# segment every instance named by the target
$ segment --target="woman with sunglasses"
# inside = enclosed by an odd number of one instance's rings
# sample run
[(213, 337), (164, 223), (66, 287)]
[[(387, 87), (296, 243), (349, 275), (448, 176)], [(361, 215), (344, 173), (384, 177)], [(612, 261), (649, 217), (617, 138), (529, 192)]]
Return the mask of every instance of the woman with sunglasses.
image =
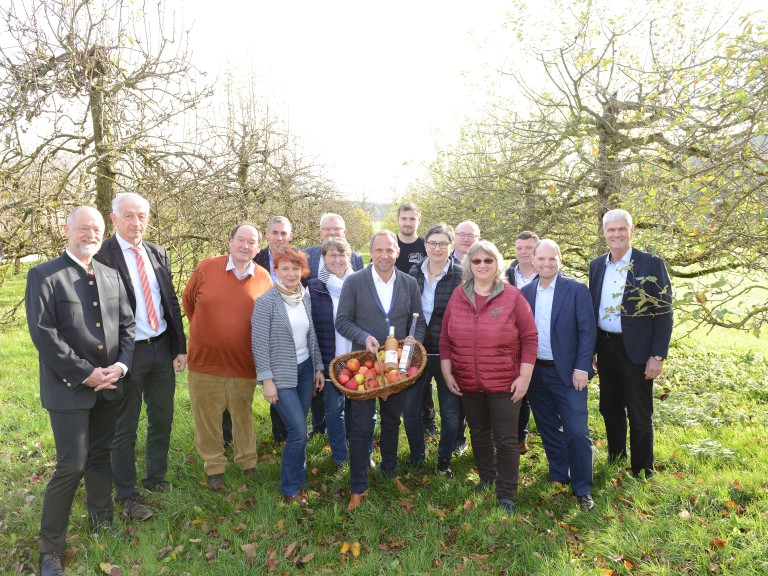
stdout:
[(491, 242), (480, 240), (471, 247), (465, 258), (464, 284), (454, 290), (445, 312), (440, 342), (441, 368), (448, 390), (461, 397), (471, 436), (472, 446), (479, 477), (478, 489), (490, 488), (495, 482), (499, 506), (508, 513), (514, 513), (520, 458), (517, 430), (520, 401), (527, 391), (536, 359), (538, 335), (533, 314), (521, 291), (503, 281), (503, 257)]
[(412, 461), (418, 455), (423, 462), (425, 458), (424, 429), (421, 414), (423, 391), (426, 386), (431, 394), (431, 379), (436, 379), (440, 416), (440, 439), (438, 449), (438, 471), (449, 478), (453, 474), (449, 467), (461, 421), (461, 399), (448, 390), (440, 368), (439, 347), (444, 312), (453, 291), (462, 281), (463, 269), (451, 256), (455, 238), (453, 228), (444, 222), (431, 227), (424, 236), (427, 253), (427, 259), (411, 268), (410, 273), (417, 281), (421, 295), (422, 307), (427, 327), (424, 345), (428, 355), (428, 362), (420, 381), (407, 391), (406, 404), (403, 414), (403, 420), (410, 447)]

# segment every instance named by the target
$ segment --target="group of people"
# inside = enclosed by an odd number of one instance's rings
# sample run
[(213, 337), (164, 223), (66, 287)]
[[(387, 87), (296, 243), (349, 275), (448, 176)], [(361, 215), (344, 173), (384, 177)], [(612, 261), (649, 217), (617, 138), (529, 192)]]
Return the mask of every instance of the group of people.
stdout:
[[(628, 420), (632, 473), (639, 476), (653, 474), (652, 380), (661, 373), (672, 331), (671, 285), (662, 259), (631, 246), (634, 227), (630, 213), (611, 209), (602, 220), (609, 251), (590, 263), (589, 286), (561, 274), (562, 258), (558, 244), (526, 231), (517, 236), (515, 260), (506, 269), (502, 255), (473, 222), (434, 225), (420, 238), (418, 206), (407, 202), (398, 209), (398, 234), (382, 229), (370, 238), (370, 266), (348, 245), (343, 217), (326, 213), (320, 220), (321, 244), (301, 251), (292, 247), (292, 225), (286, 217), (273, 216), (267, 224), (265, 249), (258, 227), (244, 221), (231, 229), (228, 254), (204, 259), (193, 270), (179, 303), (173, 288), (167, 251), (142, 239), (149, 220), (149, 203), (136, 193), (116, 196), (111, 215), (116, 234), (102, 243), (105, 223), (97, 210), (82, 205), (71, 212), (66, 223), (67, 248), (62, 256), (29, 270), (26, 297), (28, 328), (39, 353), (42, 406), (49, 411), (57, 453), (56, 469), (46, 489), (41, 524), (41, 574), (61, 574), (69, 513), (79, 481), (85, 476), (89, 524), (94, 531), (113, 528), (112, 484), (124, 518), (143, 521), (154, 515), (138, 491), (135, 446), (142, 403), (146, 404), (148, 422), (144, 490), (163, 490), (171, 485), (166, 478), (176, 373), (187, 368), (195, 444), (211, 489), (225, 489), (226, 442), (231, 434), (234, 462), (249, 476), (255, 475), (258, 457), (252, 407), (257, 384), (270, 406), (273, 437), (283, 445), (279, 490), (286, 501), (306, 504), (306, 447), (311, 433), (325, 433), (337, 468), (350, 467), (350, 512), (362, 504), (373, 459), (374, 430), (378, 418), (381, 475), (397, 480), (398, 438), (402, 418), (413, 467), (427, 464), (425, 435), (436, 433), (432, 381), (436, 382), (440, 425), (437, 466), (440, 473), (451, 478), (451, 457), (466, 450), (465, 427), (469, 428), (480, 490), (495, 487), (499, 507), (510, 513), (515, 510), (520, 455), (527, 450), (528, 403), (549, 461), (549, 480), (570, 485), (582, 511), (592, 509), (592, 447), (587, 420), (587, 382), (600, 370), (600, 411), (605, 421), (609, 460), (625, 459)], [(415, 336), (427, 349), (427, 366), (418, 382), (385, 400), (347, 400), (331, 383), (327, 368), (334, 357), (355, 350), (378, 351), (392, 327), (398, 340), (404, 338), (416, 317)], [(183, 331), (181, 307), (189, 320), (189, 343)]]

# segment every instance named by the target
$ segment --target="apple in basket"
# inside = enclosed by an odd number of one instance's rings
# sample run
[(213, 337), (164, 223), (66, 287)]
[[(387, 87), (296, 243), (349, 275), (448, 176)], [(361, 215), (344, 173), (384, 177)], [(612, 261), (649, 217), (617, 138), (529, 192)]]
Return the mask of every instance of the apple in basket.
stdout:
[(378, 387), (379, 385), (375, 378), (369, 378), (365, 383), (365, 388), (368, 389), (373, 389)]
[(349, 379), (344, 385), (347, 389), (352, 390), (357, 390), (358, 385), (355, 379)]
[(365, 376), (359, 373), (354, 375), (353, 380), (358, 386), (362, 385), (364, 384)]
[(419, 370), (420, 369), (416, 366), (410, 366), (408, 370), (408, 377), (410, 377), (416, 374)]
[(348, 369), (353, 373), (357, 372), (360, 368), (361, 365), (359, 360), (356, 358), (352, 358), (347, 361), (347, 369)]
[(399, 374), (397, 370), (393, 370), (386, 373), (385, 377), (387, 381), (387, 382), (392, 383), (397, 382), (399, 379)]
[(341, 384), (344, 385), (350, 380), (350, 376), (348, 374), (342, 373), (337, 377), (337, 381)]

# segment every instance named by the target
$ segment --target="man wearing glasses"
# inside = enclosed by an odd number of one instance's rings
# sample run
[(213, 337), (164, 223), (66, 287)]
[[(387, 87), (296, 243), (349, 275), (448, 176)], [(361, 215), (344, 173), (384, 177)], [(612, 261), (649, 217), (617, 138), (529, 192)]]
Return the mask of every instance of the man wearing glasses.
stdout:
[[(311, 279), (319, 277), (324, 281), (327, 280), (328, 274), (321, 252), (321, 245), (326, 239), (334, 237), (346, 238), (347, 231), (344, 219), (340, 215), (333, 213), (324, 213), (320, 219), (320, 235), (321, 241), (319, 245), (309, 247), (303, 250), (307, 256), (310, 273), (309, 277), (305, 279), (305, 286)], [(364, 269), (364, 263), (360, 254), (352, 250), (351, 257), (351, 264), (354, 271), (358, 271)]]
[(478, 225), (472, 221), (465, 221), (456, 226), (454, 251), (452, 255), (457, 264), (462, 265), (465, 256), (469, 249), (480, 237), (480, 230)]

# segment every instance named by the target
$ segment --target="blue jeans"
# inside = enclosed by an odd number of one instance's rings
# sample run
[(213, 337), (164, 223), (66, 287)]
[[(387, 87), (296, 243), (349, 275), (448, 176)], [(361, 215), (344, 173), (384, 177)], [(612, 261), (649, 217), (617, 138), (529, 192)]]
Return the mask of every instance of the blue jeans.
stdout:
[(346, 397), (340, 392), (335, 387), (331, 380), (327, 380), (324, 388), (325, 416), (325, 420), (328, 439), (334, 461), (338, 465), (347, 462), (349, 458), (348, 454), (346, 437), (345, 404)]
[(425, 444), (425, 428), (422, 416), (423, 398), (425, 387), (429, 386), (431, 391), (431, 377), (426, 369), (419, 380), (400, 394), (404, 396), (403, 422), (410, 450), (410, 459), (411, 463), (417, 463), (426, 461)]
[(428, 357), (428, 363), (424, 373), (430, 378), (434, 377), (436, 381), (439, 406), (439, 412), (441, 421), (440, 428), (440, 439), (438, 449), (438, 459), (446, 462), (450, 460), (456, 445), (463, 419), (463, 413), (461, 397), (456, 395), (449, 390), (441, 371), (439, 355), (430, 355)]
[(278, 388), (278, 401), (274, 406), (287, 431), (287, 439), (283, 450), (282, 459), (280, 485), (280, 491), (287, 496), (296, 496), (306, 481), (307, 418), (314, 388), (314, 372), (311, 357), (298, 365), (297, 388)]

